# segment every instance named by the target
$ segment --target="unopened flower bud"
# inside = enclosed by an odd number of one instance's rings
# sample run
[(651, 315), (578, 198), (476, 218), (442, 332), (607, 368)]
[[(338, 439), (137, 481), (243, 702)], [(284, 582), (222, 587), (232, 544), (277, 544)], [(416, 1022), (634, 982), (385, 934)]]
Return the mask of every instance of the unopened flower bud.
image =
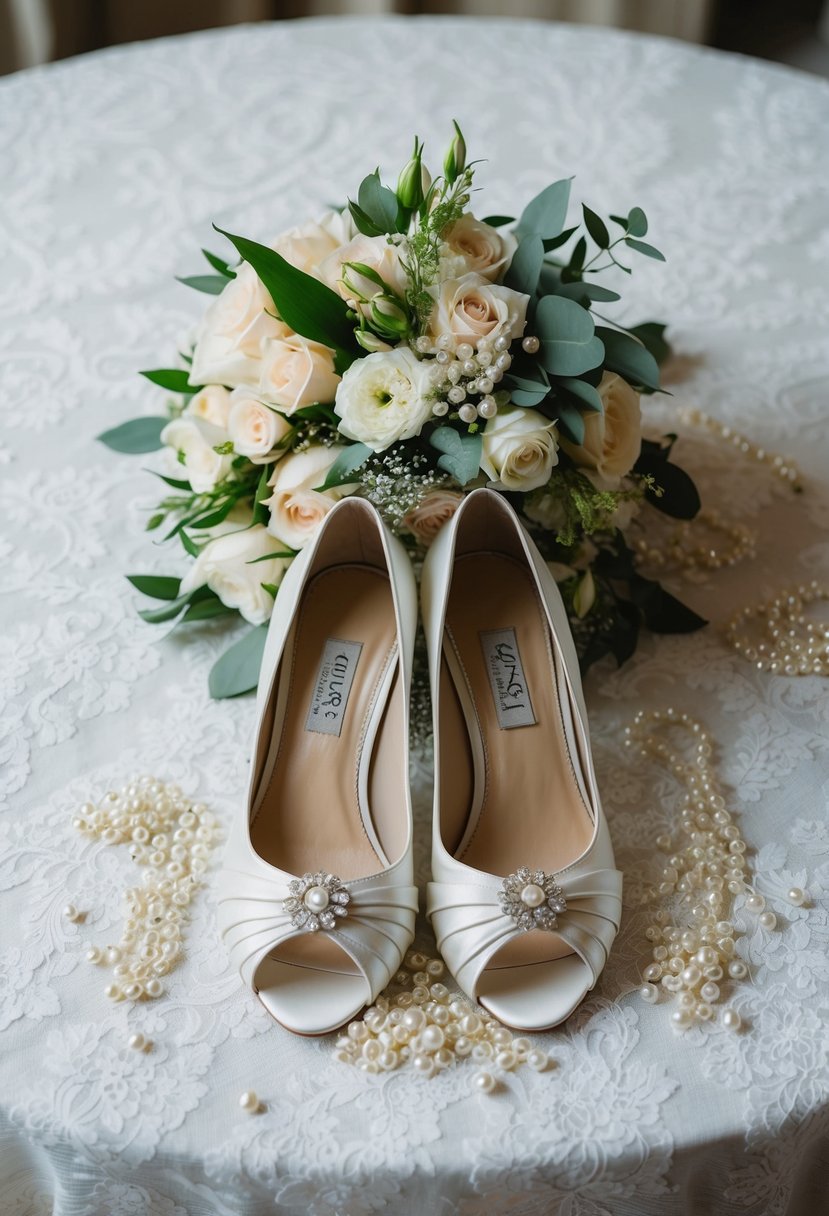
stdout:
[(396, 193), (401, 206), (410, 211), (416, 211), (422, 205), (431, 180), (427, 171), (422, 164), (423, 144), (415, 137), (414, 151), (411, 158), (399, 176)]
[(403, 308), (391, 300), (378, 294), (371, 302), (369, 311), (371, 324), (382, 335), (398, 339), (406, 336), (410, 328), (409, 318)]
[(588, 569), (584, 573), (574, 594), (574, 608), (579, 619), (584, 618), (593, 606), (596, 596), (595, 584), (592, 572)]
[(356, 340), (361, 347), (369, 353), (387, 352), (393, 348), (370, 330), (357, 330), (355, 333)]
[(463, 171), (466, 165), (466, 156), (467, 152), (464, 138), (457, 121), (453, 120), (454, 127), (456, 133), (447, 152), (444, 162), (444, 174), (448, 183), (452, 184)]

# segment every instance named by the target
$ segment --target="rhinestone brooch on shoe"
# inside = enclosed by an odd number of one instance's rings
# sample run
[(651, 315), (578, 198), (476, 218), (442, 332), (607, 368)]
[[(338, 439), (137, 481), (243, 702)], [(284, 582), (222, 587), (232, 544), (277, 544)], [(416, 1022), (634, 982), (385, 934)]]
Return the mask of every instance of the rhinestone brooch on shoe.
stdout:
[(347, 906), (352, 896), (337, 876), (320, 871), (315, 873), (305, 873), (301, 878), (293, 879), (289, 885), (289, 896), (283, 902), (283, 911), (291, 916), (292, 926), (314, 932), (334, 929), (338, 919), (347, 916)]
[(526, 867), (522, 867), (504, 879), (499, 897), (502, 911), (514, 921), (524, 931), (536, 929), (551, 931), (557, 929), (557, 917), (566, 910), (566, 899), (554, 876), (540, 870), (532, 871)]

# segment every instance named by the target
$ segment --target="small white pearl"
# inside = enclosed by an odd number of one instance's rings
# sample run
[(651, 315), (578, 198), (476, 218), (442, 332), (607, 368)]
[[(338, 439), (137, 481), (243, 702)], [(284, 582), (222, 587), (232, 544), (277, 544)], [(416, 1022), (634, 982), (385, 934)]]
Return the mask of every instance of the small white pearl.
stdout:
[(86, 960), (92, 964), (100, 964), (103, 956), (101, 950), (97, 947), (93, 946), (86, 952)]
[(80, 918), (80, 913), (74, 904), (70, 903), (64, 906), (62, 911), (63, 917), (71, 922), (77, 922)]
[(518, 1062), (518, 1058), (515, 1052), (508, 1048), (501, 1051), (496, 1055), (495, 1060), (496, 1066), (506, 1071), (512, 1070)]
[(538, 1072), (544, 1071), (547, 1067), (549, 1063), (549, 1057), (547, 1053), (541, 1049), (535, 1049), (527, 1054), (527, 1063), (529, 1067)]
[(777, 919), (774, 913), (770, 911), (765, 911), (759, 916), (758, 921), (759, 925), (766, 931), (771, 931), (775, 929), (777, 924)]
[(728, 966), (728, 973), (731, 978), (738, 980), (744, 979), (747, 974), (747, 967), (741, 960), (732, 960)]
[(146, 985), (146, 992), (149, 997), (156, 998), (162, 995), (163, 991), (163, 986), (158, 979), (155, 978), (148, 981)]
[(538, 338), (530, 335), (523, 338), (522, 343), (522, 348), (526, 353), (533, 354), (539, 350), (540, 346), (540, 342)]
[(306, 893), (303, 900), (306, 907), (313, 912), (321, 912), (328, 906), (330, 898), (328, 890), (324, 887), (320, 886), (312, 886)]
[(651, 1004), (655, 1004), (658, 999), (658, 989), (651, 983), (645, 983), (638, 990), (640, 998), (646, 1003)]
[(692, 1023), (692, 1016), (689, 1010), (679, 1008), (673, 1011), (671, 1015), (671, 1021), (676, 1029), (683, 1031), (689, 1028)]
[(436, 1025), (427, 1025), (420, 1034), (420, 1044), (423, 1050), (430, 1053), (435, 1052), (443, 1046), (445, 1039), (444, 1033), (440, 1026)]
[(477, 419), (477, 411), (475, 407), (469, 404), (461, 406), (458, 412), (461, 420), (469, 425)]
[(725, 1028), (735, 1031), (739, 1030), (742, 1024), (740, 1015), (735, 1009), (726, 1009), (722, 1015), (722, 1023)]
[(473, 1081), (474, 1086), (476, 1090), (482, 1093), (489, 1094), (495, 1089), (496, 1083), (494, 1076), (485, 1070), (476, 1074)]
[(751, 893), (746, 899), (746, 905), (747, 909), (753, 912), (762, 912), (765, 907), (765, 900), (763, 896), (757, 893)]
[(708, 981), (701, 986), (700, 994), (706, 1003), (714, 1003), (719, 999), (720, 993), (719, 985), (712, 981)]
[(431, 1076), (435, 1070), (435, 1064), (430, 1054), (418, 1053), (412, 1059), (412, 1067), (423, 1076)]
[(792, 887), (787, 894), (787, 898), (788, 902), (797, 907), (802, 906), (805, 901), (806, 897), (804, 890), (798, 887)]
[(239, 1102), (239, 1106), (250, 1113), (256, 1113), (260, 1108), (260, 1102), (257, 1094), (252, 1089), (244, 1092), (240, 1095)]
[(534, 883), (529, 883), (522, 889), (520, 897), (522, 902), (529, 908), (539, 908), (546, 900), (546, 894), (540, 886)]
[(128, 1046), (135, 1051), (143, 1051), (147, 1045), (147, 1042), (144, 1035), (140, 1033), (133, 1033), (128, 1040)]

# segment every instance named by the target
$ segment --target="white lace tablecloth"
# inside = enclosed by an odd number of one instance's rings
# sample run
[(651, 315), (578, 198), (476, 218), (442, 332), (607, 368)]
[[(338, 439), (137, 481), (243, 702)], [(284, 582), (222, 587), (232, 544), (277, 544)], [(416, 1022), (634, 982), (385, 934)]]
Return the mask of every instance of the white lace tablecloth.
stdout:
[[(5, 422), (0, 437), (0, 941), (0, 1191), (3, 1216), (358, 1216), (379, 1212), (590, 1216), (829, 1212), (829, 1064), (829, 682), (758, 674), (725, 645), (722, 624), (734, 609), (829, 568), (826, 417), (829, 382), (829, 87), (793, 72), (656, 39), (530, 23), (391, 20), (260, 25), (102, 52), (0, 81), (0, 387)], [(154, 546), (142, 527), (158, 484), (141, 470), (147, 459), (115, 456), (93, 441), (98, 432), (161, 403), (135, 369), (167, 364), (205, 302), (172, 280), (200, 270), (199, 246), (220, 247), (210, 221), (264, 238), (343, 198), (377, 162), (395, 172), (417, 130), (438, 160), (453, 116), (461, 120), (487, 190), (485, 212), (511, 212), (551, 179), (576, 172), (575, 194), (601, 212), (643, 205), (668, 265), (642, 264), (626, 296), (632, 317), (668, 317), (678, 355), (657, 421), (668, 431), (679, 406), (695, 405), (801, 460), (807, 492), (799, 499), (736, 450), (691, 433), (680, 448), (711, 503), (760, 534), (757, 560), (673, 587), (713, 619), (698, 636), (649, 638), (623, 670), (594, 669), (587, 692), (609, 816), (631, 903), (600, 987), (563, 1029), (543, 1037), (558, 1066), (547, 1074), (513, 1073), (495, 1096), (473, 1095), (468, 1064), (429, 1081), (401, 1072), (371, 1079), (331, 1059), (331, 1041), (296, 1039), (275, 1026), (229, 970), (216, 934), (210, 881), (197, 900), (184, 963), (156, 1003), (110, 1005), (84, 949), (120, 936), (122, 892), (137, 876), (126, 850), (82, 839), (69, 824), (77, 804), (140, 771), (175, 780), (229, 818), (242, 795), (253, 703), (210, 701), (205, 675), (229, 636), (216, 622), (174, 632), (141, 623), (126, 571), (181, 572), (179, 554)], [(639, 707), (671, 704), (700, 716), (719, 739), (719, 768), (780, 929), (769, 937), (738, 911), (751, 979), (731, 996), (745, 1023), (738, 1035), (714, 1025), (677, 1037), (666, 1005), (644, 1006), (632, 990), (648, 957), (635, 889), (655, 864), (651, 841), (676, 815), (677, 792), (660, 770), (626, 758), (620, 730)], [(238, 1109), (239, 1092), (254, 1085), (269, 1109), (255, 1118)], [(795, 910), (782, 897), (793, 883), (809, 889), (810, 907)], [(128, 1050), (127, 1036), (140, 1029), (156, 1043), (148, 1055)], [(88, 913), (80, 926), (60, 915), (67, 898)], [(419, 774), (421, 828), (427, 780)]]

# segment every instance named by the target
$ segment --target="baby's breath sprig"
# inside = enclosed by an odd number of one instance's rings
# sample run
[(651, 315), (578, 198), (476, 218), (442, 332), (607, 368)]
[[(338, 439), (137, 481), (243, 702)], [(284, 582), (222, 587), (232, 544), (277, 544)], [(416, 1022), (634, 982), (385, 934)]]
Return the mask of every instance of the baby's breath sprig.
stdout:
[(401, 446), (373, 455), (360, 470), (361, 494), (375, 505), (394, 532), (399, 531), (408, 512), (415, 508), (429, 490), (452, 485), (452, 479), (433, 467), (428, 456), (420, 452), (411, 453)]

